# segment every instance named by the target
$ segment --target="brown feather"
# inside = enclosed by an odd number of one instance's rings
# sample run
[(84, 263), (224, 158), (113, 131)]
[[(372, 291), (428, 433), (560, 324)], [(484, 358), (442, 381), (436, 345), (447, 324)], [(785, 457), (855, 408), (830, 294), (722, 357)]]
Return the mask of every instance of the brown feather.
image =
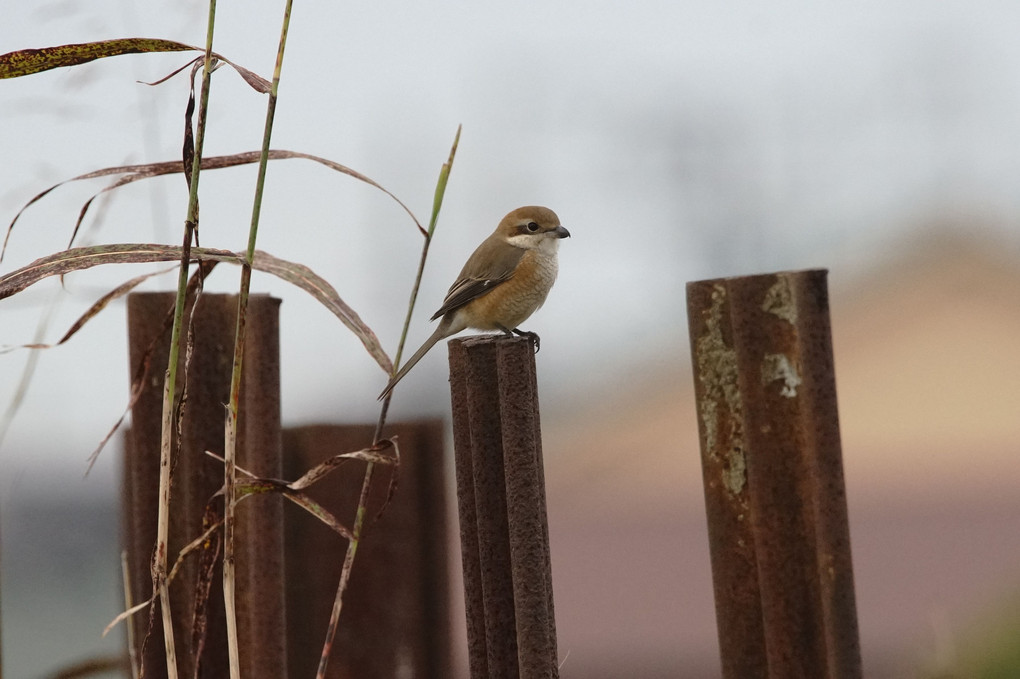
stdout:
[[(508, 244), (496, 232), (489, 236), (472, 254), (463, 268), (455, 283), (451, 286), (443, 303), (430, 320), (434, 320), (489, 292), (495, 287), (511, 278), (526, 250)], [(487, 266), (481, 267), (478, 262), (488, 262)], [(475, 272), (473, 276), (466, 276), (467, 271)]]

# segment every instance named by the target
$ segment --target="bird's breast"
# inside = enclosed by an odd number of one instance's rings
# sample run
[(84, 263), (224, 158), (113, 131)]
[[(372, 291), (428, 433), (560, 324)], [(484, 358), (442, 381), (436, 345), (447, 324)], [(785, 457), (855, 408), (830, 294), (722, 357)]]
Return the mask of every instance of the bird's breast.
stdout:
[(517, 328), (543, 304), (556, 278), (558, 270), (556, 255), (529, 249), (521, 258), (512, 277), (494, 288), (488, 293), (468, 303), (463, 309), (468, 326), (478, 329), (493, 330), (503, 327), (510, 329)]

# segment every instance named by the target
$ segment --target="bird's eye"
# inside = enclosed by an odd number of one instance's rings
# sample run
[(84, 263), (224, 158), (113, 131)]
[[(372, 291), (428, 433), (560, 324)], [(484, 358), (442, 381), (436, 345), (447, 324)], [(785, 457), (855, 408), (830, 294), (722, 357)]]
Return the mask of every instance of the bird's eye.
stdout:
[(532, 221), (527, 224), (527, 227), (528, 231), (533, 232), (537, 232), (540, 228), (538, 224), (537, 223)]

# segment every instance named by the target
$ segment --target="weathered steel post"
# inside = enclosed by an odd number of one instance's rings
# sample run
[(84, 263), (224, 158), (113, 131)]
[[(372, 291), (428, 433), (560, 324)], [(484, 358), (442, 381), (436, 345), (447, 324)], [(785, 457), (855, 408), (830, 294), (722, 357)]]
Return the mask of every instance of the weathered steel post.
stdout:
[(469, 665), (472, 679), (554, 679), (559, 676), (540, 429), (533, 342), (527, 339), (484, 336), (456, 339), (449, 342), (454, 439), (468, 633)]
[(730, 679), (809, 677), (820, 679), (860, 679), (861, 664), (838, 421), (825, 270), (814, 270), (691, 282), (686, 290), (723, 677)]
[[(236, 295), (201, 295), (194, 316), (194, 353), (187, 371), (187, 398), (172, 483), (169, 559), (172, 564), (179, 550), (203, 533), (203, 512), (223, 483), (223, 465), (205, 452), (223, 453), (225, 404), (228, 400), (236, 319)], [(162, 393), (169, 343), (168, 313), (173, 311), (174, 293), (134, 293), (128, 299), (131, 373), (144, 357), (151, 361), (141, 394), (132, 410), (132, 427), (126, 439), (124, 482), (124, 536), (134, 602), (144, 601), (151, 593), (150, 567), (156, 532)], [(243, 676), (270, 679), (286, 677), (286, 632), (284, 604), (282, 497), (266, 494), (245, 499), (237, 505), (236, 541), (238, 633)], [(249, 301), (247, 338), (239, 410), (237, 464), (261, 477), (281, 477), (278, 300), (265, 295), (252, 295)], [(211, 587), (204, 612), (205, 630), (196, 629), (196, 586), (200, 581), (201, 557), (192, 554), (170, 587), (179, 667), (182, 676), (219, 677), (228, 676), (222, 588), (219, 565), (208, 583)], [(165, 676), (162, 630), (157, 617), (145, 646), (136, 650), (143, 661), (147, 678)], [(149, 616), (143, 611), (132, 618), (136, 643), (141, 645), (147, 637)], [(222, 499), (215, 504), (222, 517)], [(183, 365), (178, 378), (184, 379)]]
[[(378, 465), (368, 500), (366, 528), (346, 595), (327, 678), (390, 679), (398, 676), (419, 679), (448, 679), (452, 674), (446, 503), (446, 471), (444, 461), (444, 424), (437, 419), (388, 425), (388, 435), (397, 437), (401, 454), (399, 469)], [(311, 677), (315, 674), (347, 545), (343, 538), (300, 508), (289, 503), (285, 508), (288, 582), (287, 594), (289, 677)], [(311, 425), (283, 430), (286, 478), (293, 479), (334, 455), (367, 447), (372, 441), (374, 425)], [(305, 491), (343, 523), (355, 514), (364, 472), (364, 463), (352, 460)], [(388, 478), (397, 472), (400, 484), (391, 498)]]

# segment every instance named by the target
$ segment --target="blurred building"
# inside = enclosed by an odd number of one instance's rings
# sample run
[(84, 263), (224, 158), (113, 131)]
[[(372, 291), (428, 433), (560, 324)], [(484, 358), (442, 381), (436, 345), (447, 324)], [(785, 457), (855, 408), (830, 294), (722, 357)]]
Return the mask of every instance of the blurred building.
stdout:
[[(948, 670), (969, 652), (974, 629), (1020, 586), (1020, 500), (1015, 487), (1020, 474), (1020, 293), (1020, 260), (989, 243), (930, 233), (872, 270), (849, 280), (834, 270), (830, 282), (837, 379), (860, 626), (867, 677), (917, 676), (915, 670)], [(558, 635), (563, 679), (718, 677), (715, 620), (687, 339), (678, 337), (671, 353), (639, 359), (625, 374), (605, 374), (602, 390), (582, 390), (569, 402), (542, 403)], [(21, 480), (4, 497), (3, 609), (5, 665), (11, 676), (38, 675), (86, 657), (114, 655), (124, 642), (121, 630), (101, 641), (100, 630), (120, 609), (114, 490), (53, 478), (40, 496)], [(61, 654), (51, 652), (53, 634), (61, 637)], [(463, 644), (463, 623), (454, 624), (455, 640)], [(75, 489), (93, 489), (90, 498), (79, 497)]]
[[(1020, 589), (1020, 497), (1015, 490), (1020, 471), (1020, 259), (988, 243), (945, 232), (928, 232), (898, 251), (907, 254), (883, 261), (852, 281), (830, 271), (830, 291), (838, 393), (861, 636), (867, 677), (899, 676), (903, 668), (949, 666), (965, 650), (968, 626), (994, 610), (1001, 597)], [(658, 357), (640, 380), (615, 379), (597, 407), (562, 408), (544, 424), (559, 635), (564, 677), (675, 676), (718, 676), (718, 662), (696, 422), (686, 342), (677, 337), (675, 355)]]

